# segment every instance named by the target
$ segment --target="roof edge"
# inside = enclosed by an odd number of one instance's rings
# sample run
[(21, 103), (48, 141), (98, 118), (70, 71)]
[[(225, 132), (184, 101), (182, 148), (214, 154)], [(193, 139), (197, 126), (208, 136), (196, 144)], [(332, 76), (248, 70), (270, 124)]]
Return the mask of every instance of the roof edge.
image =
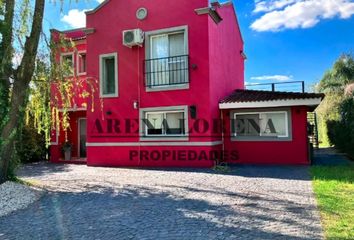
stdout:
[(105, 0), (101, 3), (95, 8), (91, 10), (85, 12), (86, 15), (94, 14), (95, 13), (108, 3), (110, 0)]
[(226, 6), (233, 5), (233, 2), (231, 1), (225, 1), (227, 2), (220, 3), (221, 7)]
[(203, 7), (205, 8), (200, 8), (193, 10), (195, 11), (197, 15), (201, 15), (208, 14), (216, 24), (218, 24), (223, 20), (220, 15), (216, 10), (214, 7)]
[(50, 29), (50, 32), (54, 32), (65, 33), (69, 33), (78, 31), (82, 31), (86, 29), (86, 27), (81, 27), (83, 28), (78, 28), (66, 30), (59, 30), (54, 28)]
[(316, 97), (318, 98), (314, 98), (292, 99), (273, 100), (267, 101), (255, 101), (241, 102), (223, 103), (219, 103), (219, 109), (234, 109), (255, 108), (263, 108), (282, 107), (303, 106), (316, 107), (321, 103), (322, 99), (321, 97)]

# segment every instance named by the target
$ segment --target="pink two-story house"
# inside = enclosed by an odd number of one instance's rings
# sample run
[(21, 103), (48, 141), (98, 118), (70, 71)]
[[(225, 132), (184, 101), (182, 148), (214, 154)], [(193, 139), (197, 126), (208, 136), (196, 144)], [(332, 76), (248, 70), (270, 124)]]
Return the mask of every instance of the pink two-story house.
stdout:
[[(154, 0), (134, 0), (130, 1), (106, 0), (95, 9), (86, 13), (87, 27), (82, 29), (60, 32), (76, 43), (77, 49), (63, 51), (61, 58), (72, 57), (74, 72), (85, 78), (98, 80), (92, 98), (87, 98), (85, 102), (77, 104), (70, 109), (70, 129), (68, 135), (72, 146), (72, 158), (84, 160), (89, 166), (195, 167), (211, 167), (217, 162), (224, 161), (234, 163), (263, 163), (308, 164), (306, 112), (318, 105), (323, 96), (317, 94), (262, 92), (244, 90), (244, 46), (233, 3), (211, 3), (207, 0), (184, 0), (176, 1)], [(57, 162), (64, 157), (61, 148), (64, 141), (62, 128), (52, 131), (51, 161)]]

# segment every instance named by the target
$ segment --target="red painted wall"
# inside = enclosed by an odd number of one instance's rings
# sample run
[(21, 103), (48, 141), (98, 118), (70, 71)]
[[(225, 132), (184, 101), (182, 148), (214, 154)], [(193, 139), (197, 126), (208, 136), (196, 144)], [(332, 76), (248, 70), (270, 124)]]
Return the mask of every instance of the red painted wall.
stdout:
[[(91, 166), (118, 166), (125, 167), (127, 166), (136, 167), (202, 167), (209, 168), (214, 166), (214, 159), (210, 157), (210, 152), (219, 150), (214, 147), (193, 147), (177, 146), (173, 147), (169, 146), (142, 146), (140, 147), (137, 146), (133, 147), (88, 147), (88, 155), (91, 159), (86, 163)], [(91, 157), (96, 156), (100, 153), (100, 157)]]
[[(82, 30), (78, 30), (66, 32), (60, 32), (56, 30), (51, 30), (51, 36), (54, 41), (59, 41), (59, 34), (62, 34), (62, 37), (73, 41), (75, 45), (74, 47), (66, 48), (61, 48), (56, 58), (56, 62), (60, 63), (60, 53), (69, 53), (73, 52), (74, 56), (74, 76), (66, 78), (66, 81), (74, 81), (72, 92), (71, 105), (69, 115), (70, 128), (67, 130), (68, 140), (73, 144), (72, 157), (78, 157), (78, 133), (77, 124), (78, 118), (84, 118), (86, 115), (86, 111), (72, 111), (75, 109), (86, 109), (87, 103), (87, 99), (82, 96), (83, 91), (91, 92), (87, 85), (86, 75), (77, 75), (78, 62), (77, 60), (78, 52), (86, 51), (87, 46), (86, 44), (86, 40), (80, 38), (86, 37)], [(65, 133), (61, 126), (58, 132), (54, 129), (51, 132), (51, 141), (52, 143), (50, 148), (51, 158), (50, 156), (51, 161), (56, 162), (63, 157), (62, 146), (65, 142)], [(51, 104), (61, 109), (62, 107), (62, 102), (58, 90), (58, 86), (54, 81), (51, 86)], [(53, 121), (55, 121), (55, 117), (53, 115)], [(81, 40), (74, 40), (79, 38)], [(55, 100), (56, 97), (58, 101)]]
[(292, 125), (292, 140), (290, 141), (231, 141), (230, 118), (229, 111), (223, 110), (224, 114), (225, 132), (225, 148), (228, 150), (238, 150), (239, 160), (232, 163), (253, 164), (309, 164), (308, 157), (307, 132), (307, 115), (308, 107), (291, 107)]
[[(139, 119), (139, 109), (133, 109), (133, 102), (138, 100), (140, 108), (170, 106), (195, 105), (197, 109), (197, 118), (204, 119), (212, 126), (212, 119), (219, 117), (218, 103), (221, 98), (237, 87), (243, 87), (243, 61), (239, 60), (239, 49), (243, 48), (233, 8), (229, 6), (219, 10), (224, 21), (218, 25), (210, 21), (210, 17), (206, 15), (198, 16), (194, 10), (208, 6), (208, 0), (183, 0), (177, 1), (155, 0), (133, 0), (128, 3), (124, 1), (111, 1), (96, 12), (87, 16), (87, 28), (95, 28), (95, 33), (87, 35), (88, 77), (99, 79), (99, 54), (118, 52), (118, 58), (119, 98), (103, 99), (103, 105), (95, 101), (94, 112), (88, 111), (88, 143), (96, 143), (139, 142), (139, 134), (124, 134), (119, 134), (109, 134), (103, 138), (96, 135), (94, 122), (98, 119), (106, 126), (108, 119)], [(128, 48), (122, 45), (122, 30), (141, 28), (143, 32), (188, 25), (188, 38), (190, 65), (195, 64), (198, 68), (190, 70), (190, 89), (182, 90), (151, 92), (146, 92), (144, 87), (143, 64), (145, 57), (145, 48)], [(88, 146), (88, 165), (97, 165), (136, 166), (138, 163), (131, 163), (127, 158), (129, 151), (135, 147), (92, 147)], [(210, 127), (205, 133), (189, 133), (189, 142), (209, 142), (216, 139), (221, 140), (212, 136), (212, 130)], [(195, 162), (175, 163), (171, 160), (163, 163), (154, 163), (153, 166), (212, 166), (210, 160), (207, 164)], [(141, 7), (145, 7), (148, 11), (147, 19), (140, 21), (135, 18), (136, 10)], [(197, 151), (216, 149), (220, 149), (221, 145), (214, 147), (179, 147), (186, 150), (193, 149)], [(232, 34), (230, 39), (225, 42), (221, 41), (220, 33), (225, 37), (228, 29)], [(228, 66), (219, 71), (212, 70), (216, 63)], [(212, 60), (213, 55), (218, 49), (220, 55)], [(189, 127), (196, 122), (189, 117)], [(139, 162), (140, 167), (150, 165)], [(178, 147), (160, 147), (158, 149), (168, 148), (173, 149)], [(95, 98), (99, 98), (97, 90)], [(152, 150), (157, 147), (147, 147)], [(233, 49), (229, 53), (227, 49)], [(106, 115), (109, 111), (112, 115)]]
[(210, 98), (210, 107), (212, 110), (212, 116), (215, 120), (220, 118), (219, 101), (236, 89), (244, 89), (244, 59), (241, 55), (244, 49), (244, 45), (233, 3), (218, 9), (218, 12), (223, 19), (217, 26), (211, 18), (208, 19), (209, 33), (209, 56)]
[[(193, 167), (211, 167), (215, 161), (207, 155), (212, 151), (219, 151), (224, 150), (228, 152), (237, 151), (239, 159), (235, 163), (274, 164), (308, 164), (306, 117), (307, 107), (292, 107), (292, 141), (276, 142), (231, 141), (229, 111), (223, 110), (223, 121), (225, 129), (224, 145), (220, 144), (213, 146), (193, 146), (193, 143), (201, 142), (222, 141), (221, 132), (213, 132), (214, 124), (213, 120), (220, 118), (218, 102), (237, 88), (244, 88), (244, 60), (241, 55), (244, 46), (233, 5), (228, 5), (217, 10), (223, 19), (217, 26), (208, 15), (197, 15), (194, 10), (208, 6), (208, 0), (183, 0), (177, 1), (155, 0), (133, 0), (129, 1), (111, 1), (96, 12), (87, 16), (87, 28), (95, 28), (94, 33), (87, 36), (87, 42), (77, 47), (81, 50), (87, 48), (87, 77), (99, 81), (99, 55), (116, 52), (118, 56), (119, 97), (100, 99), (98, 85), (95, 92), (93, 101), (88, 100), (88, 112), (72, 112), (70, 121), (71, 129), (68, 133), (69, 139), (74, 143), (73, 156), (77, 155), (77, 118), (87, 116), (87, 139), (89, 144), (107, 144), (107, 146), (87, 146), (87, 165), (98, 166)], [(128, 48), (122, 45), (122, 30), (141, 28), (144, 32), (149, 31), (188, 25), (188, 38), (190, 65), (196, 65), (195, 69), (190, 69), (190, 89), (155, 92), (146, 92), (144, 84), (143, 68), (145, 57), (145, 48)], [(139, 118), (139, 109), (133, 109), (133, 102), (138, 100), (140, 108), (172, 106), (188, 106), (195, 105), (197, 109), (197, 118), (205, 120), (210, 128), (202, 133), (194, 132), (189, 134), (189, 145), (185, 146), (151, 146), (137, 146), (140, 141), (138, 133), (125, 133), (124, 119), (131, 119), (136, 130), (139, 125), (133, 121)], [(120, 133), (110, 133), (98, 134), (95, 124), (96, 120), (100, 121), (105, 131), (109, 121), (119, 121)], [(57, 161), (62, 157), (61, 146), (64, 141), (64, 132), (60, 131), (59, 144), (51, 147), (52, 161)], [(139, 7), (145, 7), (148, 11), (148, 18), (142, 21), (137, 20), (135, 14)], [(189, 128), (197, 122), (188, 115)], [(76, 38), (81, 35), (74, 31), (67, 36)], [(85, 85), (82, 89), (78, 89), (74, 96), (79, 96)], [(132, 146), (111, 146), (124, 143)], [(52, 141), (57, 139), (54, 131)], [(187, 154), (197, 154), (194, 158)], [(159, 154), (160, 158), (156, 159)]]
[[(81, 118), (85, 118), (86, 116), (86, 111), (79, 111), (75, 112), (70, 112), (69, 115), (70, 120), (69, 121), (70, 126), (68, 130), (67, 131), (67, 135), (68, 139), (72, 145), (72, 157), (74, 158), (78, 158), (78, 144), (79, 146), (78, 139), (78, 120)], [(65, 142), (65, 133), (62, 128), (61, 128), (58, 135), (58, 144), (52, 144), (50, 149), (51, 155), (51, 161), (56, 162), (64, 158), (64, 155), (62, 151), (62, 147)], [(56, 142), (56, 132), (52, 130), (52, 142)]]

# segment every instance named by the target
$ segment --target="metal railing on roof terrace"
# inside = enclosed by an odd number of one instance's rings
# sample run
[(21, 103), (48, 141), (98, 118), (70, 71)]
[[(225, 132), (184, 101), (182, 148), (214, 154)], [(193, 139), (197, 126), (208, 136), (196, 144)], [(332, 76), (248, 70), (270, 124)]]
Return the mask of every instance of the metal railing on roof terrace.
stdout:
[(291, 92), (300, 92), (304, 93), (305, 91), (305, 82), (303, 81), (290, 81), (286, 82), (282, 82), (266, 83), (259, 83), (249, 84), (245, 85), (246, 89), (251, 90), (255, 90), (272, 91)]

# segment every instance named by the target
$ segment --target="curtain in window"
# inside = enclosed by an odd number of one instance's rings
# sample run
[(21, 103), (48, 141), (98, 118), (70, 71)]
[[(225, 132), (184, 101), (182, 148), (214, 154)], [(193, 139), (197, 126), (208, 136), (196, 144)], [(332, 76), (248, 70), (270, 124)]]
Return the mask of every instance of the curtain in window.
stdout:
[(286, 120), (285, 113), (262, 113), (260, 117), (261, 117), (261, 136), (286, 136), (287, 134), (286, 130), (287, 126)]
[(184, 113), (182, 112), (176, 112), (174, 113), (166, 113), (166, 120), (168, 127), (166, 130), (166, 134), (184, 134)]
[(169, 42), (168, 35), (161, 35), (157, 36), (153, 36), (151, 39), (151, 58), (153, 59), (151, 62), (151, 84), (154, 85), (165, 85), (169, 83), (168, 68), (168, 59), (165, 58), (169, 57)]
[(170, 34), (169, 37), (169, 51), (170, 55), (168, 56), (172, 57), (169, 61), (169, 75), (170, 79), (169, 79), (171, 84), (175, 84), (182, 83), (186, 82), (186, 73), (188, 72), (182, 69), (186, 69), (186, 58), (187, 57), (181, 56), (185, 54), (184, 32), (180, 33)]
[(170, 57), (184, 55), (184, 33), (177, 33), (175, 34), (170, 34), (169, 37), (169, 55)]
[(259, 114), (246, 114), (242, 115), (236, 115), (236, 132), (237, 136), (259, 136), (260, 134), (259, 118)]
[(164, 132), (162, 132), (163, 118), (163, 114), (161, 113), (148, 113), (147, 116), (147, 122), (148, 120), (147, 129), (147, 133), (150, 135), (160, 135)]

